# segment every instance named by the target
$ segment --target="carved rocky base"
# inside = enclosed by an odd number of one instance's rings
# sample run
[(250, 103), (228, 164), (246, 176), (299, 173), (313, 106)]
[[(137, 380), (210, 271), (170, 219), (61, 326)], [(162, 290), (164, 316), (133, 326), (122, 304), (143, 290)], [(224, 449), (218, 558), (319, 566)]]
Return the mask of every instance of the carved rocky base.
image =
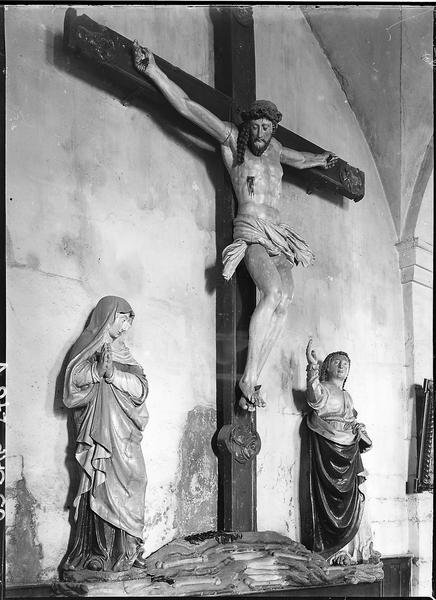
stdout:
[(108, 571), (97, 571), (85, 569), (68, 569), (63, 571), (62, 576), (62, 580), (65, 582), (85, 582), (118, 581), (123, 581), (135, 579), (146, 579), (148, 576), (146, 571), (142, 568), (131, 568), (130, 570), (118, 572)]
[(321, 556), (306, 549), (303, 545), (275, 532), (207, 532), (173, 540), (149, 556), (144, 562), (144, 568), (132, 568), (129, 572), (108, 574), (84, 571), (64, 571), (64, 581), (53, 584), (54, 591), (60, 595), (94, 596), (98, 595), (131, 596), (153, 595), (178, 596), (198, 594), (214, 595), (229, 594), (236, 595), (255, 591), (259, 593), (277, 590), (375, 582), (383, 579), (383, 567), (382, 562), (332, 567)]

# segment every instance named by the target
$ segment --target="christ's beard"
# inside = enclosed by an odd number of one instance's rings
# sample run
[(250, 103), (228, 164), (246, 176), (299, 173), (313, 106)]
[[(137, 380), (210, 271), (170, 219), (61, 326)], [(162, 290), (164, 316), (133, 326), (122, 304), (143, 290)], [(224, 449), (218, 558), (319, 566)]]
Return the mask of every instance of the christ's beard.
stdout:
[(269, 146), (271, 139), (271, 138), (266, 142), (258, 140), (256, 144), (251, 139), (249, 142), (249, 148), (253, 155), (257, 156), (261, 156), (267, 149)]

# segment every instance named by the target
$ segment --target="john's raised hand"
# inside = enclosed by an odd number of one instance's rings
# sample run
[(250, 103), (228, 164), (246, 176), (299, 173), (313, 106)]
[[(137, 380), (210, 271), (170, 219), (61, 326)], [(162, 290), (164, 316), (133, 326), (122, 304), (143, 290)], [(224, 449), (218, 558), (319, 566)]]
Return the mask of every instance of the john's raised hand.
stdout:
[(318, 359), (316, 353), (316, 352), (312, 347), (312, 342), (313, 344), (312, 338), (309, 338), (309, 340), (306, 349), (306, 355), (308, 363), (308, 364), (312, 364), (314, 365), (318, 364)]

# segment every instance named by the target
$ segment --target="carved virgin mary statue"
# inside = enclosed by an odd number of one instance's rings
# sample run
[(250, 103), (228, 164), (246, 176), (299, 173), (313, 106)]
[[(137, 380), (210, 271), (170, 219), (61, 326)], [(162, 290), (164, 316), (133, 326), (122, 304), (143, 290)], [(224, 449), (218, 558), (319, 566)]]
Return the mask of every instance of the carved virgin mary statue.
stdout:
[(74, 410), (76, 430), (76, 458), (80, 466), (80, 483), (74, 503), (76, 510), (76, 528), (74, 544), (67, 557), (64, 569), (89, 569), (95, 571), (124, 571), (129, 569), (137, 557), (143, 534), (146, 480), (145, 465), (140, 445), (143, 431), (148, 420), (148, 414), (145, 402), (148, 392), (148, 384), (142, 368), (134, 358), (124, 342), (125, 335), (133, 320), (135, 312), (123, 298), (108, 296), (101, 299), (93, 311), (88, 325), (73, 346), (66, 371), (64, 389), (64, 405)]

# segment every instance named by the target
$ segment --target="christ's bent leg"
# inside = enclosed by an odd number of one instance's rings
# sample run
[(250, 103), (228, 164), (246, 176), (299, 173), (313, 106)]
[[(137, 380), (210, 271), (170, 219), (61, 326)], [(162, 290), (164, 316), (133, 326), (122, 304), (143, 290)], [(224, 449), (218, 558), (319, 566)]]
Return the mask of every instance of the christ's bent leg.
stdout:
[[(244, 397), (250, 400), (254, 393), (258, 375), (261, 351), (267, 339), (269, 332), (274, 327), (274, 314), (283, 299), (283, 288), (281, 276), (274, 261), (260, 244), (252, 244), (247, 249), (245, 260), (248, 271), (260, 293), (261, 297), (252, 315), (249, 328), (248, 355), (245, 369), (239, 385)], [(241, 404), (246, 407), (244, 400)]]
[(294, 287), (292, 272), (293, 265), (288, 261), (283, 254), (278, 257), (274, 257), (273, 260), (281, 277), (282, 287), (282, 296), (281, 300), (273, 314), (272, 327), (268, 333), (260, 352), (257, 376), (258, 378), (273, 347), (277, 341), (280, 335), (287, 318), (290, 305), (293, 297)]

